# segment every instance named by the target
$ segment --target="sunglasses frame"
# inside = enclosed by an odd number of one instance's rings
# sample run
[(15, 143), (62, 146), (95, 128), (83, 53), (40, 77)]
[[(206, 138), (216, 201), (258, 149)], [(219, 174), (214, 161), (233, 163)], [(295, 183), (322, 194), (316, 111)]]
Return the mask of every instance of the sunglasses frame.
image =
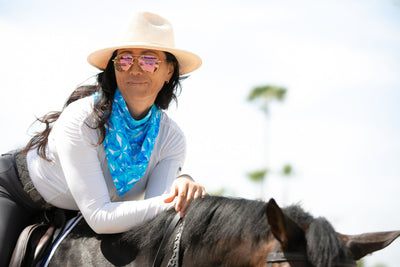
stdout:
[[(124, 72), (129, 71), (129, 69), (134, 65), (135, 57), (138, 61), (138, 63), (139, 63), (140, 58), (148, 56), (150, 56), (156, 59), (157, 60), (156, 63), (157, 66), (155, 67), (154, 71), (148, 71), (143, 68), (141, 64), (137, 64), (139, 65), (139, 67), (145, 72), (150, 73), (154, 73), (158, 70), (159, 66), (159, 62), (160, 63), (165, 61), (159, 60), (156, 56), (150, 55), (142, 55), (138, 56), (128, 55), (121, 55), (117, 56), (112, 60), (114, 64), (114, 68), (118, 71), (120, 72)], [(119, 65), (118, 60), (122, 58), (127, 56), (132, 57), (132, 62), (129, 66), (127, 70), (122, 70), (121, 66)]]

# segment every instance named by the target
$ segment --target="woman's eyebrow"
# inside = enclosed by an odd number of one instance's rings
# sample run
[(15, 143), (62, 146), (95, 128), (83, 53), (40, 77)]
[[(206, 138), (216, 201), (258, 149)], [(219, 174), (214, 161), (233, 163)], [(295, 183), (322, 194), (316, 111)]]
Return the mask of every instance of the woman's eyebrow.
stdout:
[(150, 53), (157, 54), (155, 51), (151, 50), (145, 50), (141, 53), (143, 54), (146, 53)]
[(118, 51), (118, 55), (126, 53), (127, 54), (133, 54), (133, 52), (128, 50), (123, 51), (122, 49), (122, 51)]

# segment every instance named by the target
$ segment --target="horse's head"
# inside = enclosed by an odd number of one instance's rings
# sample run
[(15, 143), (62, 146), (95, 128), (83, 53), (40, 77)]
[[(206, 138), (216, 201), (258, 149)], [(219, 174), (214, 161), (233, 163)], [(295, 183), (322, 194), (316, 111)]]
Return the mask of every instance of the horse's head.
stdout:
[(330, 224), (323, 218), (318, 218), (301, 225), (293, 218), (287, 215), (277, 204), (272, 198), (267, 205), (266, 212), (271, 231), (276, 240), (275, 241), (273, 252), (267, 255), (267, 266), (272, 267), (307, 267), (311, 266), (320, 267), (348, 267), (357, 266), (356, 261), (368, 254), (386, 247), (400, 235), (400, 231), (368, 233), (357, 235), (345, 235), (335, 232)]
[[(400, 231), (395, 232), (373, 233), (349, 236), (336, 233), (330, 223), (323, 218), (315, 218), (296, 205), (280, 209), (273, 199), (268, 202), (211, 196), (194, 200), (180, 227), (171, 235), (167, 233), (176, 214), (174, 210), (169, 210), (123, 234), (104, 235), (98, 236), (83, 222), (60, 245), (52, 261), (55, 266), (68, 264), (72, 266), (90, 265), (103, 266), (110, 264), (132, 266), (151, 266), (160, 251), (162, 260), (161, 266), (165, 266), (170, 262), (177, 262), (184, 266), (199, 267), (208, 266), (251, 267), (329, 267), (356, 267), (355, 261), (370, 253), (387, 246), (400, 235)], [(86, 255), (81, 258), (68, 255)], [(164, 242), (165, 236), (168, 241)]]

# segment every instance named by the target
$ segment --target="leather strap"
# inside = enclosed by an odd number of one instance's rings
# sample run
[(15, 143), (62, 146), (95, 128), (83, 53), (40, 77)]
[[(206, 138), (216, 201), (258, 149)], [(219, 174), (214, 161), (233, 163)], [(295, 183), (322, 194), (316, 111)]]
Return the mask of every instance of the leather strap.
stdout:
[(303, 261), (307, 262), (308, 260), (306, 254), (301, 253), (297, 253), (291, 252), (293, 253), (287, 252), (271, 252), (273, 253), (269, 253), (267, 257), (267, 267), (271, 267), (273, 263), (287, 262), (289, 261), (293, 262), (294, 261)]
[(180, 267), (180, 246), (181, 238), (184, 226), (184, 221), (182, 220), (181, 219), (176, 228), (176, 233), (174, 241), (172, 254), (167, 264), (167, 267)]
[(37, 259), (41, 258), (44, 253), (51, 244), (53, 239), (53, 235), (55, 231), (55, 227), (56, 228), (54, 224), (51, 224), (39, 241), (35, 249), (34, 255), (34, 259)]
[(57, 240), (65, 225), (66, 221), (64, 211), (58, 208), (54, 211), (45, 211), (43, 217), (43, 221), (27, 226), (20, 234), (13, 252), (9, 267), (34, 266), (43, 258), (51, 246), (54, 240)]
[(40, 232), (45, 230), (48, 226), (45, 224), (39, 223), (28, 226), (22, 232), (19, 237), (15, 248), (13, 252), (12, 257), (9, 264), (9, 267), (17, 267), (24, 266), (26, 262), (27, 258), (27, 254), (29, 253), (28, 248), (29, 250), (32, 234), (33, 236), (35, 232)]
[(296, 261), (307, 261), (308, 259), (307, 255), (303, 253), (285, 252), (271, 252), (273, 253), (269, 253), (267, 258), (267, 262), (275, 263), (277, 262)]
[(181, 221), (180, 214), (181, 213), (177, 212), (174, 217), (171, 221), (163, 238), (157, 251), (157, 253), (154, 261), (152, 266), (155, 267), (160, 267), (163, 259), (164, 258), (164, 254), (162, 253), (161, 252), (163, 248), (167, 245), (169, 239), (173, 233), (178, 223)]
[[(267, 267), (271, 267), (273, 263), (288, 262), (292, 262), (299, 261), (308, 262), (308, 258), (306, 254), (302, 253), (288, 252), (273, 252), (268, 254), (267, 259)], [(356, 267), (358, 266), (356, 262), (352, 260), (348, 259), (344, 259), (334, 263), (334, 267)]]

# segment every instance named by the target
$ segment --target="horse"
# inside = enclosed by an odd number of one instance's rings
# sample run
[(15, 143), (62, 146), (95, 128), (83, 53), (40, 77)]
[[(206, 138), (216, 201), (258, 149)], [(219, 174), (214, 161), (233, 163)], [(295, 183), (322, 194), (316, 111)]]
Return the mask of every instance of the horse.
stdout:
[(400, 231), (368, 233), (357, 235), (346, 235), (337, 233), (329, 222), (323, 217), (315, 218), (298, 205), (292, 205), (281, 209), (273, 198), (267, 202), (256, 200), (216, 196), (207, 196), (193, 201), (188, 212), (169, 235), (165, 235), (176, 215), (175, 210), (169, 210), (123, 233), (117, 234), (95, 234), (82, 219), (59, 246), (50, 260), (49, 266), (153, 266), (155, 258), (160, 257), (160, 266), (180, 266), (201, 267), (205, 266), (256, 267), (311, 267), (348, 267), (357, 266), (356, 261), (368, 254), (386, 247), (400, 235)]

